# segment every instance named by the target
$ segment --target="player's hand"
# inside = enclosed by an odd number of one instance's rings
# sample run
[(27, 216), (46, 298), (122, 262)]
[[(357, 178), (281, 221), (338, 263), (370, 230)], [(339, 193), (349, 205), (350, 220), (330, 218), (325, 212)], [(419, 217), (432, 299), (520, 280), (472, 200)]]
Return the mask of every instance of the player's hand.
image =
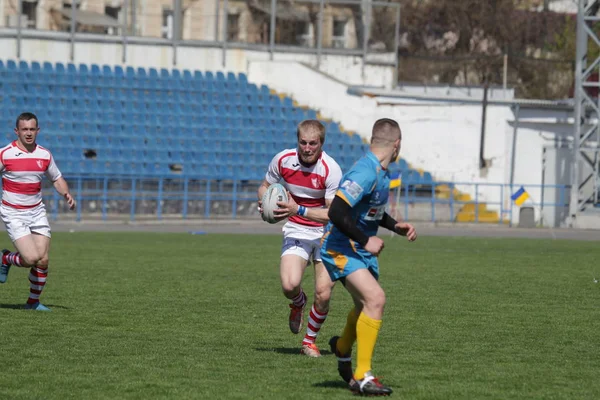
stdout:
[(364, 247), (364, 249), (370, 253), (375, 256), (378, 256), (383, 249), (384, 247), (384, 241), (378, 237), (376, 236), (371, 236), (373, 237), (369, 237), (369, 239), (367, 243)]
[(416, 230), (411, 224), (404, 222), (398, 222), (395, 226), (395, 230), (397, 234), (407, 237), (408, 241), (412, 242), (416, 240), (417, 239), (417, 235)]
[(73, 210), (75, 208), (76, 204), (76, 202), (69, 192), (64, 195), (65, 200), (66, 200), (70, 210)]
[(297, 214), (298, 206), (291, 195), (288, 190), (287, 194), (288, 202), (277, 202), (279, 209), (274, 210), (274, 216), (279, 219), (279, 218), (283, 219)]
[(263, 215), (262, 200), (258, 200), (258, 211), (261, 215), (261, 216)]

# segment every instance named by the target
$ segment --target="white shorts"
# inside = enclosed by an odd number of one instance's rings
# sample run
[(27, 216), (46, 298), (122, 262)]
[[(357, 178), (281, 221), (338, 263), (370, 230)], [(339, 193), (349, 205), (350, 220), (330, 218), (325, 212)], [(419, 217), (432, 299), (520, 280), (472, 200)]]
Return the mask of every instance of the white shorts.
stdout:
[(282, 256), (287, 255), (296, 255), (307, 261), (320, 262), (321, 260), (320, 251), (321, 241), (324, 231), (324, 227), (309, 227), (290, 222), (288, 222), (282, 227), (283, 235)]
[(0, 216), (5, 225), (8, 234), (11, 241), (14, 242), (20, 238), (31, 234), (34, 232), (51, 238), (51, 231), (46, 212), (45, 207), (42, 202), (41, 204), (31, 209), (20, 210), (4, 205), (0, 205)]

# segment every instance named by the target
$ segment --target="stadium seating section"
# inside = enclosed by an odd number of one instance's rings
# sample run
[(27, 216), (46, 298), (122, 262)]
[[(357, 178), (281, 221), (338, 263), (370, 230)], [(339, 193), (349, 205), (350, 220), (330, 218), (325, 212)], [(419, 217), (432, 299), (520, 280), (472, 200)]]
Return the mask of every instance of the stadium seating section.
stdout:
[[(279, 150), (296, 146), (295, 129), (298, 122), (307, 118), (317, 118), (316, 111), (297, 106), (291, 98), (278, 95), (266, 87), (249, 83), (245, 74), (136, 68), (131, 67), (42, 63), (8, 60), (0, 63), (0, 84), (2, 91), (2, 122), (6, 141), (14, 139), (13, 127), (16, 116), (26, 110), (36, 113), (40, 120), (41, 133), (38, 142), (51, 150), (60, 168), (66, 176), (89, 175), (184, 176), (206, 179), (261, 180), (271, 159)], [(344, 171), (368, 148), (359, 135), (344, 133), (336, 122), (327, 122), (326, 151), (339, 162)], [(390, 168), (402, 171), (402, 181), (427, 185), (433, 181), (430, 173), (411, 169), (403, 159)]]

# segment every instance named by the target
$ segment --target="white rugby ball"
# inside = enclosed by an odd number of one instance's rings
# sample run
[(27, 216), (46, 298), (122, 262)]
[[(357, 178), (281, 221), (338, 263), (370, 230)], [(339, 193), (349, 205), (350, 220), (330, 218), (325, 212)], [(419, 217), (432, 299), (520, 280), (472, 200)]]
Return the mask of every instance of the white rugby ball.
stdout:
[(262, 198), (262, 216), (263, 220), (269, 223), (273, 224), (279, 222), (284, 218), (276, 218), (273, 211), (279, 208), (276, 202), (288, 202), (287, 192), (283, 185), (276, 183), (269, 186)]

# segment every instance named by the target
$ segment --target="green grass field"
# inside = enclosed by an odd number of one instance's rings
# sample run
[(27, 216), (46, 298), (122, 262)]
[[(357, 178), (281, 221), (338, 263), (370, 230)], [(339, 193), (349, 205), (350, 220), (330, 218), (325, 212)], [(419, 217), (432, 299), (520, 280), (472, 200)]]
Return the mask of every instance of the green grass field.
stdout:
[[(338, 376), (335, 357), (326, 350), (319, 360), (298, 355), (302, 336), (290, 334), (287, 324), (288, 306), (280, 291), (278, 273), (280, 236), (201, 235), (173, 234), (55, 233), (52, 244), (50, 274), (42, 301), (54, 309), (50, 314), (20, 309), (28, 294), (27, 270), (12, 268), (7, 284), (0, 285), (0, 399), (346, 399), (352, 396)], [(600, 254), (597, 243), (567, 241), (423, 237), (411, 245), (399, 237), (386, 238), (386, 248), (380, 259), (382, 283), (389, 299), (374, 359), (374, 372), (396, 391), (391, 397), (409, 399), (596, 399), (600, 397), (599, 302), (600, 285), (592, 281)], [(341, 331), (351, 302), (343, 287), (337, 285), (329, 315), (318, 341), (324, 351), (329, 337)], [(313, 274), (310, 268), (305, 277), (306, 290), (312, 294)]]

